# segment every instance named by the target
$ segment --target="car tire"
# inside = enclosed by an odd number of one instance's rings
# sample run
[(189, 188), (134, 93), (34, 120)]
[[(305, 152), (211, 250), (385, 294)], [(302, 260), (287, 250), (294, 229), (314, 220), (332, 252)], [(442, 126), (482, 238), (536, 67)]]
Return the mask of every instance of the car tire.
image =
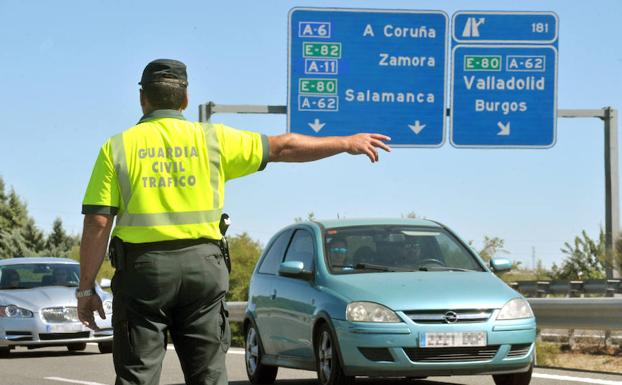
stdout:
[(336, 339), (331, 329), (328, 324), (325, 323), (319, 326), (316, 336), (314, 349), (315, 353), (317, 377), (320, 385), (348, 385), (354, 382), (354, 376), (347, 376), (344, 374), (336, 344)]
[(5, 358), (9, 356), (10, 352), (10, 347), (8, 346), (2, 346), (4, 347), (0, 347), (0, 357), (4, 357)]
[(105, 354), (112, 353), (113, 349), (113, 347), (112, 342), (99, 342), (98, 345), (98, 349), (100, 353)]
[(523, 373), (518, 373), (497, 375), (493, 375), (493, 378), (496, 385), (528, 385), (531, 380), (533, 368), (533, 365), (531, 365), (528, 371)]
[(73, 344), (69, 344), (65, 347), (67, 347), (68, 351), (74, 352), (75, 351), (82, 351), (86, 349), (87, 344), (85, 343), (71, 343)]
[(251, 322), (247, 328), (245, 342), (245, 360), (247, 376), (251, 384), (270, 384), (274, 383), (278, 370), (278, 366), (274, 366), (262, 364), (261, 361), (263, 354), (263, 350), (258, 332), (255, 325)]

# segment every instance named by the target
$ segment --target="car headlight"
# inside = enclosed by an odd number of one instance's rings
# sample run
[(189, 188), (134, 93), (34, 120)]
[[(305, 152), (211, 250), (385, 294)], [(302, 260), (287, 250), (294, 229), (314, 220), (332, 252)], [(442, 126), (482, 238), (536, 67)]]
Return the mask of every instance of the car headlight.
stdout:
[(33, 314), (32, 311), (18, 307), (15, 305), (8, 305), (4, 306), (0, 306), (0, 318), (32, 318)]
[(112, 302), (111, 300), (107, 300), (103, 301), (103, 307), (105, 314), (112, 314), (113, 311)]
[(348, 304), (346, 310), (346, 318), (348, 321), (363, 322), (401, 322), (400, 318), (390, 309), (382, 305), (370, 302), (353, 302)]
[(519, 298), (514, 298), (506, 303), (501, 310), (498, 315), (496, 319), (499, 320), (504, 320), (519, 319), (535, 317), (529, 304), (525, 299)]

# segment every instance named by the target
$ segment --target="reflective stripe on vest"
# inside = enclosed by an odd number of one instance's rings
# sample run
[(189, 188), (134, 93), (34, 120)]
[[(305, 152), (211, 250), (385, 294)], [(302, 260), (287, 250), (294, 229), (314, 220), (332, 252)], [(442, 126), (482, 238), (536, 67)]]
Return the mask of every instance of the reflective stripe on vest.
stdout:
[(212, 193), (213, 210), (181, 212), (147, 213), (130, 213), (128, 207), (133, 195), (122, 133), (111, 138), (111, 149), (115, 170), (117, 174), (124, 210), (121, 210), (117, 217), (117, 226), (160, 226), (194, 224), (213, 222), (220, 220), (222, 212), (220, 200), (220, 185), (221, 181), (219, 175), (221, 152), (216, 130), (209, 124), (201, 125), (204, 132), (210, 167), (210, 182)]
[(221, 148), (215, 128), (210, 124), (202, 124), (202, 127), (205, 134), (206, 144), (210, 166), (210, 182), (213, 192), (213, 207), (221, 207), (220, 196), (220, 179), (219, 175), (221, 154)]

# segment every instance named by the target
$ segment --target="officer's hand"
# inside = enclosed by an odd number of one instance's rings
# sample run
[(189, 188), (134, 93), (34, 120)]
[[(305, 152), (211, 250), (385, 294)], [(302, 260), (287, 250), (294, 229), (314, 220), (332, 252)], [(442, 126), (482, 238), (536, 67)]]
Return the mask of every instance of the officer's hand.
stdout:
[(379, 157), (377, 148), (380, 148), (388, 152), (392, 150), (387, 144), (383, 143), (392, 139), (387, 136), (379, 134), (370, 134), (362, 133), (347, 137), (348, 143), (348, 153), (353, 155), (364, 154), (368, 156), (372, 163), (378, 161)]
[(94, 312), (97, 311), (102, 319), (106, 319), (101, 299), (98, 294), (86, 297), (78, 298), (78, 315), (79, 319), (84, 325), (93, 330), (99, 330), (99, 328), (96, 324), (94, 318)]

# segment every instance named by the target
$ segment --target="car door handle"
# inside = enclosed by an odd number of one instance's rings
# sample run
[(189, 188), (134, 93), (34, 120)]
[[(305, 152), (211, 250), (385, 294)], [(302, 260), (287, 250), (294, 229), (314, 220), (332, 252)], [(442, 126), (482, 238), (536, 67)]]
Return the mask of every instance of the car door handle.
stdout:
[(274, 289), (272, 293), (271, 298), (272, 300), (276, 299), (277, 293), (276, 289)]

